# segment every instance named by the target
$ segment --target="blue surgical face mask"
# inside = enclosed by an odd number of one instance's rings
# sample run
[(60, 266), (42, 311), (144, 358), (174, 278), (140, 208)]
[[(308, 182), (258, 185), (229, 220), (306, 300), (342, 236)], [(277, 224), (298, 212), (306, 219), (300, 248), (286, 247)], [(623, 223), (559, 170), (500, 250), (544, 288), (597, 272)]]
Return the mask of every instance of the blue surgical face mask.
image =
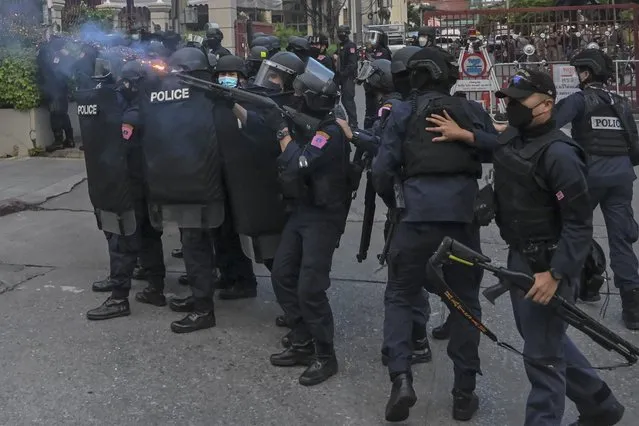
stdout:
[(238, 82), (238, 78), (237, 77), (227, 76), (219, 76), (218, 79), (218, 83), (224, 87), (233, 88), (237, 87)]

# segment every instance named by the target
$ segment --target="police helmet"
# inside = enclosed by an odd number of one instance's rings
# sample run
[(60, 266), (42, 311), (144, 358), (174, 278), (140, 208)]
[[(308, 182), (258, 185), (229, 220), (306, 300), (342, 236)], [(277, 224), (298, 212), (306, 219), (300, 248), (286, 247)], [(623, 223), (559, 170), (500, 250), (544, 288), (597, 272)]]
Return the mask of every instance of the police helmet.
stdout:
[(262, 46), (253, 46), (250, 51), (247, 60), (253, 62), (261, 62), (266, 59), (268, 58), (268, 50), (266, 47)]
[(395, 91), (391, 71), (391, 61), (384, 59), (378, 59), (371, 62), (370, 64), (372, 72), (370, 74), (364, 81), (373, 88), (384, 93), (391, 93)]
[(281, 48), (281, 43), (279, 37), (272, 35), (268, 36), (266, 38), (271, 41), (272, 49), (270, 50), (275, 50), (279, 51)]
[(212, 53), (208, 53), (207, 56), (209, 65), (212, 70), (216, 70), (215, 69), (217, 65), (218, 59), (216, 55)]
[(387, 43), (387, 37), (386, 33), (382, 30), (370, 30), (366, 32), (365, 40), (365, 44), (375, 47), (379, 46), (386, 47)]
[(98, 79), (111, 79), (116, 82), (120, 77), (122, 68), (127, 62), (137, 60), (137, 53), (133, 50), (126, 47), (118, 46), (105, 49), (101, 51), (96, 59), (94, 69), (93, 78)]
[(288, 41), (288, 44), (286, 50), (294, 53), (298, 55), (298, 56), (302, 56), (307, 57), (309, 53), (310, 49), (310, 44), (307, 38), (296, 36), (291, 36)]
[(442, 84), (448, 84), (450, 75), (448, 61), (438, 49), (430, 47), (426, 47), (421, 49), (416, 53), (410, 57), (407, 67), (410, 73), (410, 77), (411, 87), (415, 89), (419, 89), (427, 83)]
[(339, 25), (337, 32), (339, 36), (341, 34), (348, 35), (351, 33), (350, 27), (347, 25)]
[(231, 55), (227, 55), (220, 57), (217, 61), (217, 65), (215, 69), (215, 73), (228, 72), (236, 72), (240, 74), (245, 77), (247, 76), (247, 73), (245, 65), (245, 61), (241, 58), (237, 56)]
[(224, 36), (218, 24), (214, 23), (207, 23), (206, 34), (206, 38), (209, 39), (213, 39), (217, 40), (221, 42), (223, 40)]
[(280, 90), (291, 90), (293, 81), (296, 76), (304, 72), (305, 68), (304, 62), (297, 56), (290, 52), (278, 52), (269, 59), (263, 61), (257, 74), (254, 83), (255, 85), (271, 89), (274, 88), (274, 84), (278, 85)]
[(254, 33), (253, 34), (253, 39), (257, 38), (258, 37), (266, 37), (267, 35), (266, 33), (260, 32), (256, 32)]
[(329, 43), (328, 37), (324, 34), (319, 34), (321, 35), (312, 36), (308, 36), (308, 40), (311, 45), (317, 45), (324, 46), (328, 47)]
[(260, 46), (264, 47), (269, 51), (273, 50), (273, 44), (271, 40), (267, 37), (258, 37), (253, 39), (253, 47)]
[(147, 70), (145, 66), (141, 61), (137, 60), (133, 60), (125, 63), (122, 67), (119, 74), (119, 78), (132, 82), (136, 82), (146, 76)]
[(209, 62), (207, 57), (203, 51), (199, 49), (191, 47), (184, 47), (172, 54), (168, 61), (168, 66), (175, 70), (191, 72), (194, 71), (209, 71)]
[(295, 95), (303, 97), (306, 107), (311, 111), (322, 113), (326, 113), (333, 110), (339, 98), (339, 91), (337, 85), (333, 80), (334, 76), (333, 72), (312, 58), (309, 58), (305, 71), (296, 77), (293, 83)]
[(592, 78), (596, 81), (605, 82), (614, 75), (613, 62), (611, 58), (599, 49), (586, 49), (575, 55), (571, 60), (570, 65), (574, 66), (578, 71), (587, 70), (591, 72)]
[(433, 27), (423, 26), (419, 28), (418, 33), (417, 42), (420, 47), (424, 47), (430, 44), (434, 43), (436, 36), (436, 29)]
[(391, 65), (391, 70), (392, 74), (397, 74), (408, 70), (407, 66), (409, 61), (414, 54), (421, 50), (421, 48), (414, 46), (408, 46), (399, 50), (392, 56)]

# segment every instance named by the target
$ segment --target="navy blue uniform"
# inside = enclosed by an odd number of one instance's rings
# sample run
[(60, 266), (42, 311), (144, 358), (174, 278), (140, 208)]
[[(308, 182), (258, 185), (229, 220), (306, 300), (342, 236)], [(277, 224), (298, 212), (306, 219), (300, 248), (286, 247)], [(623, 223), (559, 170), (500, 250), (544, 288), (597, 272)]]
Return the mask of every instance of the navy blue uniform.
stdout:
[(150, 222), (144, 184), (144, 168), (141, 144), (142, 123), (140, 119), (138, 105), (134, 102), (128, 101), (118, 92), (118, 99), (123, 109), (122, 126), (122, 134), (123, 142), (129, 145), (127, 160), (137, 226), (136, 231), (133, 235), (127, 236), (106, 233), (109, 247), (110, 261), (110, 278), (113, 284), (113, 297), (117, 299), (123, 299), (128, 297), (131, 286), (131, 277), (139, 256), (141, 266), (146, 269), (149, 285), (161, 293), (164, 288), (165, 269), (161, 237), (163, 233), (153, 227)]
[[(503, 238), (509, 245), (508, 268), (530, 274), (552, 270), (562, 276), (557, 292), (567, 299), (575, 301), (582, 267), (589, 252), (592, 235), (592, 214), (590, 209), (586, 176), (586, 166), (576, 145), (560, 132), (546, 136), (554, 131), (554, 122), (548, 122), (510, 141), (502, 140), (493, 158), (495, 165), (495, 187), (497, 203), (497, 221)], [(511, 290), (511, 297), (516, 324), (524, 340), (525, 370), (532, 386), (528, 399), (525, 426), (561, 426), (566, 395), (576, 404), (581, 416), (593, 416), (605, 411), (616, 401), (610, 390), (591, 368), (589, 363), (566, 334), (567, 324), (554, 314), (552, 307), (535, 303), (518, 290)], [(538, 142), (543, 137), (547, 138), (544, 146), (535, 153), (523, 154), (523, 150)], [(530, 203), (529, 209), (510, 195), (518, 193)], [(515, 158), (503, 153), (509, 150), (516, 153), (517, 162), (504, 161), (499, 158)], [(543, 247), (543, 256), (531, 255), (531, 247)], [(521, 186), (521, 179), (527, 182), (543, 182), (544, 187), (534, 183), (533, 187)], [(518, 214), (505, 214), (514, 210), (520, 209)], [(529, 163), (535, 163), (531, 170), (527, 169)], [(515, 172), (511, 164), (517, 164)]]
[(357, 128), (357, 113), (354, 99), (355, 93), (355, 79), (357, 71), (357, 46), (351, 40), (347, 40), (339, 44), (337, 53), (338, 57), (338, 64), (335, 82), (338, 82), (341, 90), (341, 100), (343, 105), (347, 112), (349, 124), (352, 128)]
[[(410, 372), (410, 362), (412, 354), (413, 311), (423, 307), (422, 288), (429, 288), (425, 272), (426, 262), (437, 248), (444, 236), (450, 236), (479, 251), (480, 247), (479, 228), (474, 222), (473, 208), (478, 189), (476, 176), (457, 174), (440, 175), (423, 174), (403, 179), (403, 187), (406, 207), (391, 243), (388, 259), (388, 282), (385, 295), (384, 345), (389, 349), (389, 372), (392, 378), (397, 374)], [(373, 176), (376, 190), (387, 202), (394, 199), (393, 188), (394, 180), (406, 163), (404, 156), (403, 143), (410, 129), (409, 122), (414, 113), (411, 102), (399, 102), (394, 105), (387, 123), (383, 130), (379, 152), (373, 163)], [(453, 313), (451, 336), (447, 351), (453, 361), (455, 374), (454, 387), (462, 391), (471, 392), (475, 389), (475, 375), (481, 371), (478, 353), (479, 331)], [(444, 268), (445, 278), (457, 295), (477, 316), (481, 315), (478, 293), (482, 274), (475, 269), (447, 264)], [(494, 127), (486, 128), (468, 107), (464, 107), (464, 114), (472, 119), (478, 147), (494, 145)], [(433, 98), (442, 96), (432, 93)], [(424, 122), (424, 128), (429, 126)]]
[[(283, 193), (290, 206), (290, 216), (284, 228), (273, 264), (271, 277), (275, 295), (286, 316), (294, 326), (296, 339), (300, 342), (315, 341), (318, 355), (329, 355), (321, 352), (332, 352), (334, 335), (333, 316), (326, 292), (330, 285), (330, 273), (333, 254), (342, 231), (346, 213), (346, 201), (350, 192), (347, 186), (347, 174), (350, 149), (339, 126), (333, 122), (324, 122), (311, 140), (292, 140), (278, 158), (278, 164)], [(261, 118), (250, 113), (246, 124), (250, 130), (260, 126)], [(307, 167), (300, 168), (300, 156), (306, 157)]]
[[(633, 245), (639, 238), (638, 226), (635, 220), (632, 206), (633, 190), (633, 182), (636, 177), (629, 155), (608, 155), (604, 156), (589, 153), (588, 166), (588, 186), (593, 210), (600, 205), (606, 225), (610, 254), (610, 264), (614, 274), (614, 280), (615, 286), (624, 292), (639, 289), (639, 262), (633, 250)], [(576, 142), (583, 146), (583, 140), (575, 134), (574, 129), (580, 125), (579, 121), (586, 115), (586, 99), (583, 91), (569, 96), (558, 103), (555, 115), (558, 129), (569, 123), (573, 125), (573, 136)], [(623, 131), (630, 133), (630, 137), (636, 140), (637, 136), (637, 131), (634, 119), (630, 113), (627, 123), (632, 127)], [(619, 132), (619, 138), (623, 140), (623, 135)], [(588, 148), (584, 147), (588, 153)]]

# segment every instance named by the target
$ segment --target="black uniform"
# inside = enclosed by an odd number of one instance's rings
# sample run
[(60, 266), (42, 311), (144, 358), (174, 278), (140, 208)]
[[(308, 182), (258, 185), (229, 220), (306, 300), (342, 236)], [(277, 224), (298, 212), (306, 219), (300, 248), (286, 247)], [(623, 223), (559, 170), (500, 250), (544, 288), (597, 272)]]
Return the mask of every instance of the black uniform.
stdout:
[(336, 80), (339, 84), (341, 91), (341, 101), (347, 113), (350, 127), (358, 128), (357, 121), (357, 116), (356, 105), (354, 100), (355, 92), (355, 79), (357, 71), (357, 46), (348, 37), (348, 33), (344, 33), (345, 39), (339, 43), (337, 53), (338, 57), (337, 72)]

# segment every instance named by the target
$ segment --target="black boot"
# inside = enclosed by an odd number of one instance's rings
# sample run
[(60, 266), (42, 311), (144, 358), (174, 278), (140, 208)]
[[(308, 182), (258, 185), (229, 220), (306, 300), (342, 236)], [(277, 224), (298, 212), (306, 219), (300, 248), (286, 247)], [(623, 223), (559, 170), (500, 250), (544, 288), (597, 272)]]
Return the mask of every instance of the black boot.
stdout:
[(183, 258), (183, 253), (182, 248), (178, 248), (180, 249), (173, 249), (171, 253), (171, 256), (175, 258)]
[(413, 388), (411, 375), (407, 373), (400, 373), (395, 375), (392, 381), (392, 387), (390, 396), (385, 409), (385, 420), (391, 422), (398, 422), (406, 420), (410, 414), (410, 410), (415, 404), (417, 400), (416, 394)]
[(433, 338), (437, 340), (445, 340), (449, 339), (450, 335), (451, 327), (451, 314), (449, 313), (444, 323), (437, 327), (433, 328), (432, 333)]
[(287, 315), (279, 315), (281, 316), (277, 316), (275, 320), (275, 323), (277, 327), (284, 327), (291, 328), (291, 326), (290, 322), (286, 316)]
[(132, 279), (139, 280), (148, 280), (149, 270), (141, 266), (136, 266), (133, 271), (132, 275)]
[(622, 304), (622, 318), (626, 327), (631, 330), (639, 330), (639, 289), (634, 289), (621, 292)]
[(219, 291), (219, 298), (223, 300), (231, 300), (251, 298), (255, 298), (257, 295), (256, 287), (256, 283), (250, 284), (236, 283), (228, 287)]
[(139, 302), (156, 306), (161, 307), (166, 305), (166, 299), (164, 295), (162, 290), (157, 287), (147, 286), (143, 291), (135, 294), (135, 300)]
[(580, 416), (578, 421), (570, 424), (569, 426), (611, 426), (615, 425), (621, 421), (624, 415), (625, 407), (617, 402), (608, 410), (595, 416)]
[(287, 367), (292, 366), (309, 366), (313, 362), (315, 353), (315, 348), (312, 341), (307, 341), (294, 344), (280, 353), (274, 354), (270, 356), (270, 361), (273, 366)]
[(88, 311), (86, 315), (88, 320), (103, 320), (130, 315), (130, 308), (128, 299), (116, 299), (110, 296), (104, 303), (97, 308)]
[(181, 299), (176, 298), (172, 299), (169, 304), (170, 309), (175, 312), (193, 312), (195, 308), (195, 300), (192, 295)]
[(105, 279), (97, 281), (92, 284), (92, 291), (97, 292), (111, 292), (113, 289), (114, 285), (112, 281), (111, 281), (109, 276)]
[(178, 283), (181, 285), (187, 286), (189, 285), (188, 276), (189, 275), (183, 274), (185, 275), (180, 275), (180, 277), (178, 279)]
[(299, 379), (299, 383), (304, 386), (313, 386), (321, 383), (338, 373), (338, 365), (332, 344), (322, 344), (316, 342), (315, 347), (316, 355), (312, 362), (301, 375)]
[(75, 142), (73, 138), (74, 137), (68, 137), (64, 140), (63, 145), (63, 147), (66, 148), (74, 148), (75, 146)]
[(465, 392), (454, 388), (452, 392), (453, 396), (453, 419), (461, 421), (466, 421), (471, 420), (473, 416), (478, 409), (479, 405), (479, 399), (474, 392)]
[(176, 333), (188, 333), (204, 329), (215, 327), (216, 323), (213, 311), (208, 312), (192, 312), (182, 319), (171, 323), (171, 330)]
[(45, 148), (46, 152), (50, 153), (64, 148), (63, 138), (61, 133), (54, 132), (54, 139), (53, 143)]

